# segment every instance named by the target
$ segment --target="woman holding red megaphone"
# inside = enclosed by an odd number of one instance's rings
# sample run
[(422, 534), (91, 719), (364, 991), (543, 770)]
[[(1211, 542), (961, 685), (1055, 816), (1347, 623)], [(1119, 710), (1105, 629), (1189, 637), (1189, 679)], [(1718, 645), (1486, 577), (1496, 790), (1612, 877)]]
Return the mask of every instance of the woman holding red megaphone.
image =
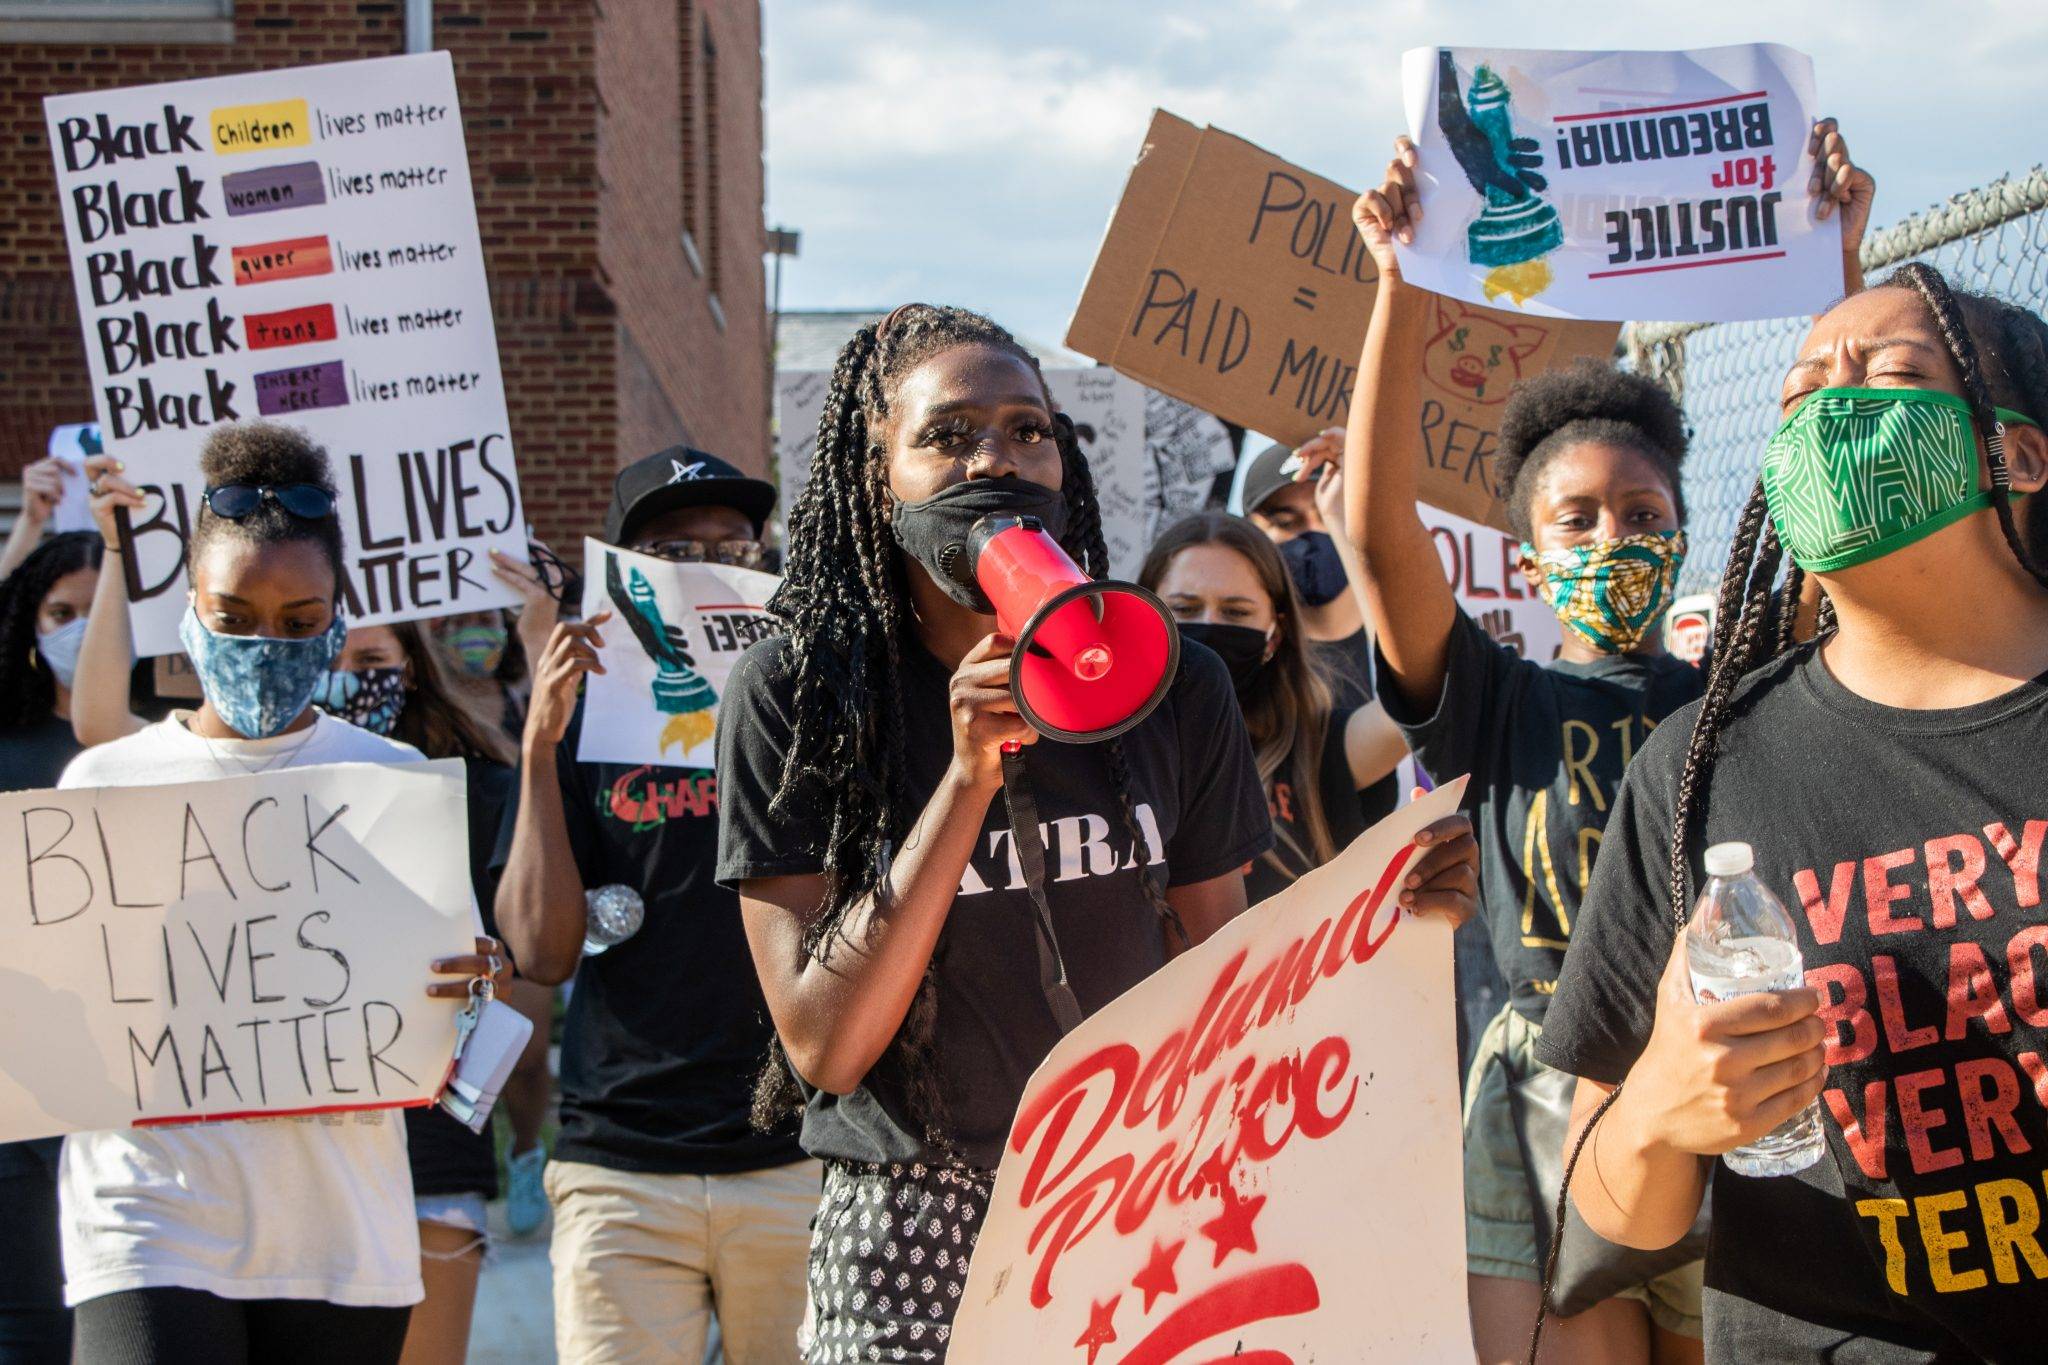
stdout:
[[(1056, 414), (1035, 360), (999, 325), (964, 310), (910, 304), (855, 335), (838, 357), (809, 479), (791, 520), (786, 581), (771, 604), (788, 634), (753, 647), (730, 675), (720, 720), (721, 879), (735, 885), (781, 1047), (763, 1080), (757, 1119), (802, 1106), (804, 1148), (827, 1165), (801, 1347), (806, 1361), (942, 1359), (1002, 1145), (1027, 1078), (1062, 1035), (1062, 1013), (1042, 969), (1043, 919), (1059, 985), (1082, 1014), (1102, 1006), (1245, 908), (1241, 869), (1270, 843), (1265, 801), (1226, 669), (1212, 652), (1189, 645), (1156, 708), (1116, 738), (1093, 744), (1042, 743), (1011, 691), (1013, 640), (1000, 633), (965, 546), (985, 516), (1028, 518), (1091, 578), (1108, 567), (1093, 481), (1070, 424)], [(1006, 745), (1020, 753), (1046, 839), (1018, 848), (1002, 801)], [(1449, 849), (1422, 862), (1431, 878), (1458, 860)], [(864, 1231), (858, 1221), (881, 1208), (895, 1213)]]

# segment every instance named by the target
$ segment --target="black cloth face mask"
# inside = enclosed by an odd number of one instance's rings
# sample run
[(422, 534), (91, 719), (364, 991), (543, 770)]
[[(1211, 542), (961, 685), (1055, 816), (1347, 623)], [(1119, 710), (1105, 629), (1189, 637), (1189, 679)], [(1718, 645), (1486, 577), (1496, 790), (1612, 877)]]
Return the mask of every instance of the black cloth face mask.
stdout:
[(974, 525), (988, 515), (1035, 517), (1056, 542), (1067, 530), (1068, 509), (1064, 492), (1015, 476), (967, 479), (920, 501), (893, 500), (891, 530), (898, 544), (928, 572), (935, 583), (954, 601), (980, 614), (991, 615), (996, 610), (974, 579), (967, 544)]
[(1203, 622), (1183, 622), (1178, 625), (1182, 637), (1208, 647), (1222, 659), (1228, 671), (1235, 691), (1241, 699), (1248, 691), (1268, 661), (1269, 632), (1232, 624)]
[(1312, 531), (1303, 533), (1278, 546), (1303, 603), (1311, 607), (1319, 607), (1332, 601), (1348, 588), (1348, 578), (1332, 537), (1326, 532)]

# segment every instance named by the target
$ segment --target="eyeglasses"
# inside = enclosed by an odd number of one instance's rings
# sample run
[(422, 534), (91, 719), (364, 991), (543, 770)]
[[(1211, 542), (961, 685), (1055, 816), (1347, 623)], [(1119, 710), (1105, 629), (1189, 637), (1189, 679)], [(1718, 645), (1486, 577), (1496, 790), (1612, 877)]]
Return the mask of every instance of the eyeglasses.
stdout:
[(739, 539), (714, 542), (691, 540), (671, 540), (642, 544), (634, 547), (638, 552), (672, 562), (687, 563), (713, 562), (725, 566), (756, 569), (764, 562), (765, 550), (759, 541)]
[(242, 484), (230, 484), (204, 489), (203, 498), (206, 506), (216, 515), (226, 519), (238, 521), (252, 515), (267, 502), (275, 503), (292, 516), (301, 520), (320, 520), (333, 516), (336, 507), (334, 494), (315, 484), (295, 483), (277, 486)]

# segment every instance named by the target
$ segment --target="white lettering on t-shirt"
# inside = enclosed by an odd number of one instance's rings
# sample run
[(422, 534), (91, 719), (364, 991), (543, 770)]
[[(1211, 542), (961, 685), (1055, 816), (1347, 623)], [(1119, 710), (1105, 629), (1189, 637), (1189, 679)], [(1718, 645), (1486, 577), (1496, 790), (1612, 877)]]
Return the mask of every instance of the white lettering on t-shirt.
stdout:
[[(1053, 883), (1063, 883), (1131, 871), (1139, 866), (1140, 848), (1126, 835), (1121, 818), (1114, 823), (1102, 814), (1086, 813), (1076, 816), (1061, 817), (1039, 827), (1040, 837), (1048, 851), (1048, 871)], [(1006, 891), (1024, 891), (1027, 884), (1008, 827), (988, 831), (986, 853), (972, 857), (963, 872), (957, 896), (966, 897), (987, 894), (995, 881)], [(1143, 854), (1146, 864), (1157, 865), (1166, 860), (1157, 820), (1150, 803), (1137, 803), (1132, 811), (1144, 840)]]

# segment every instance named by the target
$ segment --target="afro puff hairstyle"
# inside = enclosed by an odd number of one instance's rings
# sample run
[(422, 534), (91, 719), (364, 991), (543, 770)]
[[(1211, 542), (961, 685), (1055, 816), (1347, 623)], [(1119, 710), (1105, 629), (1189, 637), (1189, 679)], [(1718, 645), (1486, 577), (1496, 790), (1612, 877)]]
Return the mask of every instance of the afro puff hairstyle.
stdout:
[(1689, 439), (1682, 413), (1665, 389), (1650, 379), (1591, 359), (1581, 359), (1571, 366), (1538, 375), (1516, 386), (1506, 405), (1495, 464), (1497, 481), (1514, 533), (1526, 540), (1531, 536), (1531, 504), (1545, 467), (1559, 452), (1586, 441), (1626, 447), (1648, 458), (1668, 480), (1679, 523), (1685, 523), (1681, 473)]
[[(274, 487), (308, 483), (336, 497), (327, 451), (299, 429), (267, 421), (255, 420), (220, 424), (209, 433), (201, 449), (200, 466), (207, 489), (236, 484)], [(249, 515), (236, 521), (220, 517), (202, 500), (186, 549), (188, 574), (199, 561), (205, 548), (216, 539), (237, 539), (260, 545), (304, 541), (319, 548), (334, 570), (338, 588), (345, 580), (343, 534), (338, 514), (310, 520), (296, 518), (274, 501), (266, 501)]]

